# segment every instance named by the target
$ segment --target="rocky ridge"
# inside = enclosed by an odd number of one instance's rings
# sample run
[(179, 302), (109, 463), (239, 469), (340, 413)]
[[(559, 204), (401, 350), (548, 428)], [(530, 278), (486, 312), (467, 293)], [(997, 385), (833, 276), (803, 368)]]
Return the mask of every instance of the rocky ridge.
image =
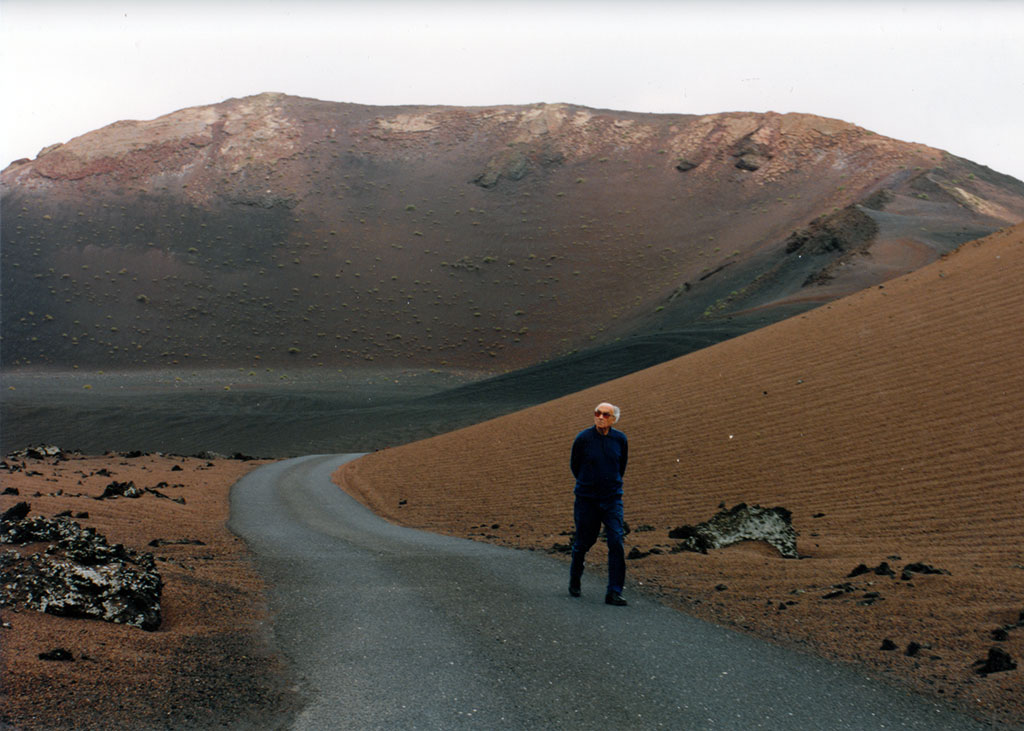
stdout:
[[(735, 319), (755, 327), (917, 268), (963, 242), (1024, 219), (1024, 183), (930, 147), (893, 140), (844, 122), (802, 114), (653, 115), (593, 109), (565, 104), (486, 107), (374, 107), (266, 94), (174, 112), (154, 120), (118, 122), (11, 164), (2, 174), (3, 365), (140, 367), (389, 364), (505, 370), (640, 334), (665, 333)], [(594, 290), (616, 292), (596, 311), (592, 304)]]

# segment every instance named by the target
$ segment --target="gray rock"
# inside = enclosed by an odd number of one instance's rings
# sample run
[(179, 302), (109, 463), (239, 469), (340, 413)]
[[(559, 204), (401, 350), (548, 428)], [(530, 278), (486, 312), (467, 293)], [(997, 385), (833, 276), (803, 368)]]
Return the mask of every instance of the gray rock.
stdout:
[(7, 455), (12, 458), (41, 460), (50, 458), (63, 456), (64, 452), (60, 447), (53, 445), (39, 445), (35, 446), (30, 446)]
[(781, 507), (767, 508), (740, 503), (729, 510), (722, 510), (709, 520), (696, 526), (684, 525), (669, 531), (669, 538), (682, 539), (677, 549), (704, 553), (743, 541), (764, 541), (776, 548), (784, 558), (798, 558), (796, 541), (797, 533), (792, 526), (791, 511)]

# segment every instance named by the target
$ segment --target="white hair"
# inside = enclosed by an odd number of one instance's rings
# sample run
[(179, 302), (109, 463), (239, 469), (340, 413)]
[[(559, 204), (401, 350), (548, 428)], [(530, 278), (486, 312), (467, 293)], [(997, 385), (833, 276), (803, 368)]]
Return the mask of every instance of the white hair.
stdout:
[(599, 410), (602, 405), (611, 409), (613, 414), (613, 423), (617, 423), (620, 417), (621, 412), (620, 407), (607, 402), (601, 402), (594, 410)]

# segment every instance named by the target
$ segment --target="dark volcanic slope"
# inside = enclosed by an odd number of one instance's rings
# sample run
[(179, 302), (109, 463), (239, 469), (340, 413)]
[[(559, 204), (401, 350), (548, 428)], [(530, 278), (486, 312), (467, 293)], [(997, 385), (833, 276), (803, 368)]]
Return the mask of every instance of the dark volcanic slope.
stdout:
[(753, 309), (760, 324), (919, 267), (955, 245), (1024, 218), (1024, 184), (935, 149), (889, 139), (840, 121), (796, 114), (645, 115), (561, 105), (479, 108), (371, 107), (265, 94), (181, 111), (147, 122), (121, 122), (42, 151), (36, 160), (15, 162), (2, 173), (2, 365), (132, 367), (226, 365), (340, 365), (366, 362), (508, 370), (631, 335), (685, 329)]

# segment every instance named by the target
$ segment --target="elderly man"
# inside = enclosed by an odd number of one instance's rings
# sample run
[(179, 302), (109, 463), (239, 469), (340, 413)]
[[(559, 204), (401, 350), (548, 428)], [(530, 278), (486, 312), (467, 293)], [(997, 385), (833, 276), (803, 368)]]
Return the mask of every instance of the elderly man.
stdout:
[(596, 543), (602, 523), (605, 527), (608, 549), (608, 581), (605, 603), (615, 606), (626, 606), (627, 602), (622, 596), (625, 575), (623, 502), (623, 480), (628, 458), (628, 442), (625, 434), (611, 426), (619, 420), (620, 408), (608, 403), (601, 403), (594, 409), (594, 425), (582, 431), (576, 436), (572, 446), (570, 465), (572, 473), (576, 479), (574, 508), (575, 534), (572, 550), (569, 590), (570, 596), (579, 597), (581, 593), (581, 581), (586, 553)]

